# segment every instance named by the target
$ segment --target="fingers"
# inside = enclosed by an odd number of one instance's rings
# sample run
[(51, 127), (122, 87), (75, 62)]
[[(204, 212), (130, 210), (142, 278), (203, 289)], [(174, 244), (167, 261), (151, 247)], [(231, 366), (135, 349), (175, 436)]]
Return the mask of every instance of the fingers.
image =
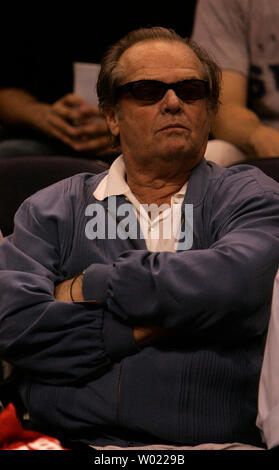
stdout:
[(71, 107), (80, 107), (82, 111), (83, 112), (91, 116), (100, 116), (100, 112), (98, 107), (97, 106), (89, 105), (86, 100), (85, 100), (77, 95), (69, 93), (62, 98), (61, 97), (61, 102), (65, 105)]
[(38, 120), (38, 127), (47, 134), (58, 139), (78, 152), (88, 152), (99, 156), (113, 153), (113, 149), (111, 148), (108, 136), (107, 125), (104, 117), (100, 115), (98, 108), (92, 106), (88, 106), (83, 99), (73, 94), (68, 94), (56, 102), (52, 105), (46, 105), (41, 108), (40, 117)]
[(90, 120), (82, 123), (78, 126), (77, 127), (77, 134), (83, 142), (84, 141), (89, 141), (96, 138), (100, 137), (101, 138), (107, 138), (108, 134), (108, 129), (106, 123), (106, 121), (102, 118), (96, 118), (96, 116), (93, 120), (92, 117)]
[(113, 150), (110, 144), (108, 136), (103, 136), (101, 137), (97, 137), (93, 139), (87, 141), (81, 142), (75, 142), (75, 150), (79, 151), (80, 152), (84, 152), (92, 153), (92, 154), (96, 153), (99, 155), (111, 153), (113, 152)]
[(59, 118), (52, 118), (51, 123), (52, 135), (71, 147), (77, 152), (95, 154), (98, 156), (112, 154), (115, 150), (111, 146), (109, 138), (107, 132), (105, 134), (99, 135), (94, 136), (89, 133), (88, 128), (85, 133), (82, 126), (78, 127), (75, 127), (71, 125)]
[(68, 93), (58, 100), (56, 103), (61, 103), (64, 105), (71, 107), (80, 106), (84, 104), (86, 105), (87, 104), (85, 100), (79, 96), (75, 94), (71, 93)]
[(53, 110), (59, 115), (66, 120), (70, 122), (75, 125), (78, 125), (91, 118), (100, 117), (100, 112), (98, 108), (99, 107), (88, 105), (84, 99), (74, 94), (67, 94), (53, 104)]
[(80, 130), (76, 127), (75, 127), (70, 124), (60, 116), (54, 113), (50, 113), (48, 117), (47, 124), (47, 133), (52, 136), (73, 147), (80, 137)]
[[(107, 127), (104, 118), (98, 117), (92, 118), (92, 117), (83, 124), (77, 125), (79, 121), (84, 119), (84, 115), (76, 110), (66, 109), (60, 103), (56, 103), (50, 110), (47, 117), (47, 125), (50, 132), (54, 134), (55, 137), (61, 138), (68, 143), (70, 138), (71, 144), (78, 144), (82, 142), (91, 140), (97, 137), (105, 137), (107, 140)], [(101, 145), (103, 145), (101, 140)]]
[(80, 112), (80, 108), (81, 106), (85, 106), (85, 104), (78, 99), (79, 100), (73, 99), (75, 100), (69, 99), (67, 98), (68, 94), (67, 96), (62, 98), (54, 103), (52, 106), (52, 112), (57, 116), (58, 116), (65, 121), (69, 123), (74, 124), (82, 118), (82, 114)]
[(134, 327), (133, 329), (133, 333), (134, 339), (137, 344), (142, 347), (156, 342), (163, 338), (167, 336), (167, 330), (161, 327), (156, 326), (152, 326), (150, 327)]
[(65, 123), (78, 128), (77, 130), (73, 131), (66, 124), (64, 127), (60, 119), (56, 119), (56, 124), (60, 126), (60, 130), (65, 129), (65, 132), (67, 132), (68, 136), (80, 136), (83, 140), (87, 140), (96, 136), (107, 135), (107, 126), (104, 117), (100, 115), (98, 108), (88, 105), (84, 100), (77, 96), (72, 94), (68, 94), (56, 102), (52, 105), (53, 118), (61, 118)]

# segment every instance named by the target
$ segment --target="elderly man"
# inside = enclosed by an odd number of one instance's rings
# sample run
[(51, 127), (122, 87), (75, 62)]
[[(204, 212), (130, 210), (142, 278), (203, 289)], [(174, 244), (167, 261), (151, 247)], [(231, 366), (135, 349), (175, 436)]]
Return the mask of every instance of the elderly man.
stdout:
[(16, 214), (14, 234), (4, 239), (0, 247), (1, 287), (0, 323), (0, 349), (2, 357), (17, 366), (23, 375), (20, 392), (33, 424), (40, 429), (97, 446), (112, 443), (120, 445), (168, 444), (189, 446), (198, 444), (240, 442), (256, 446), (262, 444), (255, 423), (257, 411), (257, 390), (270, 305), (273, 280), (279, 263), (279, 189), (277, 184), (255, 168), (246, 166), (224, 169), (203, 159), (212, 116), (218, 108), (219, 70), (207, 54), (196, 45), (163, 28), (151, 28), (133, 31), (111, 48), (104, 57), (98, 83), (99, 101), (113, 139), (122, 146), (123, 154), (112, 165), (108, 173), (77, 175), (39, 192), (24, 202)]

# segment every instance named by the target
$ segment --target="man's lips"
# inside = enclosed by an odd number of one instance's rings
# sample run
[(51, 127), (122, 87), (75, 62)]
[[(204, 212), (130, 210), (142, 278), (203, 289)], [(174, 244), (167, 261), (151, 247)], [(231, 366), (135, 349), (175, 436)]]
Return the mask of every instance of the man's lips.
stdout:
[(169, 123), (171, 124), (166, 124), (166, 125), (160, 128), (159, 128), (158, 132), (166, 130), (177, 129), (189, 130), (189, 128), (183, 124), (179, 123)]

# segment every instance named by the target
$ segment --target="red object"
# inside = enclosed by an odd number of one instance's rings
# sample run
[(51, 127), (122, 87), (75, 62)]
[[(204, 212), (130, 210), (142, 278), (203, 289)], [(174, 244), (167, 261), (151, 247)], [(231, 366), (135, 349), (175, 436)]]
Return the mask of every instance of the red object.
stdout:
[(31, 430), (25, 430), (18, 418), (14, 405), (11, 402), (0, 414), (0, 450), (66, 450), (57, 439)]

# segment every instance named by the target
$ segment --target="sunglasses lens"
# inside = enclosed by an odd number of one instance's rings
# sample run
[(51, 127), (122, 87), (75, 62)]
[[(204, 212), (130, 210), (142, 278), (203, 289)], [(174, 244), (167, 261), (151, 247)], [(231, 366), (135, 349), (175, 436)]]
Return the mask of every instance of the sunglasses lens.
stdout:
[(143, 81), (135, 82), (131, 90), (133, 96), (138, 100), (140, 100), (150, 102), (156, 102), (160, 100), (164, 94), (165, 88), (163, 83), (150, 81), (146, 80), (147, 81)]
[(191, 101), (193, 101), (205, 98), (207, 94), (207, 82), (202, 81), (198, 80), (186, 80), (188, 81), (181, 82), (176, 85), (175, 90), (178, 96), (181, 100), (186, 102)]
[(197, 79), (190, 79), (172, 84), (166, 84), (166, 83), (154, 80), (142, 80), (131, 82), (118, 88), (118, 95), (129, 92), (136, 100), (151, 104), (156, 103), (161, 100), (168, 89), (173, 89), (178, 97), (185, 102), (189, 102), (205, 98), (208, 94), (208, 83), (205, 81)]

